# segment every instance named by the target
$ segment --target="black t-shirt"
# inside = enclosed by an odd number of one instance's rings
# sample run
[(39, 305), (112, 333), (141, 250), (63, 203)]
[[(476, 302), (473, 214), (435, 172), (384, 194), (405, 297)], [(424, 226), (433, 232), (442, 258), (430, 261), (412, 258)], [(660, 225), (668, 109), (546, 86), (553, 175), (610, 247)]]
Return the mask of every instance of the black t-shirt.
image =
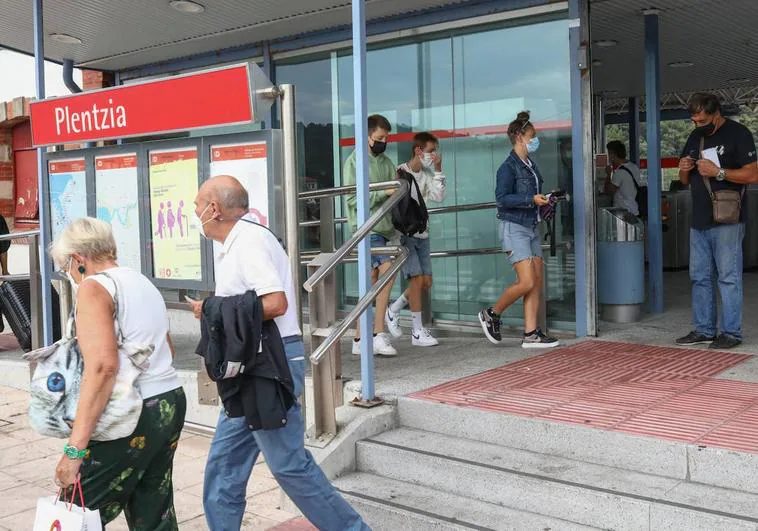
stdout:
[[(703, 149), (716, 148), (722, 169), (739, 169), (748, 164), (756, 162), (756, 149), (753, 135), (745, 126), (728, 118), (723, 125), (711, 136), (705, 136)], [(714, 226), (711, 200), (703, 181), (702, 177), (695, 168), (690, 174), (690, 188), (692, 200), (692, 228), (699, 230), (705, 230)], [(701, 135), (694, 131), (689, 137), (682, 152), (681, 157), (689, 156), (697, 160), (700, 156), (700, 149)], [(744, 186), (730, 181), (720, 181), (712, 177), (710, 183), (713, 191), (728, 189), (742, 191)], [(740, 220), (745, 223), (746, 217), (746, 202), (743, 200)]]

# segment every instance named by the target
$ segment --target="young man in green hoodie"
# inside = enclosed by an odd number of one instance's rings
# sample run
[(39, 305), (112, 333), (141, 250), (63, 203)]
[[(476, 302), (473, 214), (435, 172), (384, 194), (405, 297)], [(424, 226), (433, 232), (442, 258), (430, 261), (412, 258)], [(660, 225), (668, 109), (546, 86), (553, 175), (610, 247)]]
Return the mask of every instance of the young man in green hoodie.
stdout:
[[(389, 157), (384, 153), (391, 128), (389, 121), (382, 115), (372, 115), (368, 117), (369, 175), (370, 184), (395, 180), (396, 171), (395, 165)], [(384, 319), (394, 281), (394, 278), (376, 298), (375, 304), (373, 349), (375, 355), (396, 356), (397, 352), (391, 344), (389, 337), (384, 330)], [(383, 247), (388, 245), (390, 240), (394, 238), (396, 233), (389, 214), (375, 226), (370, 234), (371, 247)], [(376, 283), (379, 277), (390, 268), (392, 259), (390, 256), (371, 255), (372, 271), (372, 283)], [(343, 173), (344, 185), (356, 185), (356, 154), (354, 151), (345, 162)], [(369, 192), (370, 200), (370, 217), (392, 194), (395, 189)], [(348, 220), (353, 231), (357, 229), (357, 199), (355, 195), (351, 195), (346, 198), (348, 209)], [(358, 330), (352, 348), (353, 354), (359, 355), (360, 330)]]

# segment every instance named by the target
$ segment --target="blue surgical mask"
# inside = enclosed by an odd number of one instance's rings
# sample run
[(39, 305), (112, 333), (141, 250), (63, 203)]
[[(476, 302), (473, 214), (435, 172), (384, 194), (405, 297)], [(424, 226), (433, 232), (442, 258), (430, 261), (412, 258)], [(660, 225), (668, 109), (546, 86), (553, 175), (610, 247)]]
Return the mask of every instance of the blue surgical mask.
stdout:
[(528, 153), (533, 153), (537, 151), (540, 145), (540, 142), (538, 137), (534, 137), (528, 141), (527, 144), (527, 149)]

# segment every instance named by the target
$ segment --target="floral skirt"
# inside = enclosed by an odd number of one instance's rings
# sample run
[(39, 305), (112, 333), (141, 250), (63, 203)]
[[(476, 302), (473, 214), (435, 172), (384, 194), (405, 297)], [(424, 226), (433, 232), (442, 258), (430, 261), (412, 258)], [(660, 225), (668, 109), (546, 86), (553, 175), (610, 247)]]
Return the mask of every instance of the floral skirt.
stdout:
[(182, 387), (145, 400), (137, 427), (131, 436), (113, 441), (91, 443), (81, 468), (82, 485), (87, 508), (99, 510), (103, 525), (115, 519), (123, 510), (131, 531), (166, 531), (178, 529), (174, 508), (172, 478), (173, 460), (183, 426), (186, 410), (186, 399)]

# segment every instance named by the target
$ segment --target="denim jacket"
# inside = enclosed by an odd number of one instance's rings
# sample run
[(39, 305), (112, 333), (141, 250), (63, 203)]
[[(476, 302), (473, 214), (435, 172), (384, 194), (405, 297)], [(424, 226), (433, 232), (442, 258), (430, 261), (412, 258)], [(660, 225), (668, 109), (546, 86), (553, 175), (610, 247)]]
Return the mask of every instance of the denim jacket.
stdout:
[[(509, 156), (498, 169), (496, 176), (496, 191), (497, 217), (502, 221), (510, 221), (526, 227), (534, 227), (538, 220), (537, 208), (533, 201), (534, 196), (541, 193), (543, 180), (536, 163), (532, 160), (532, 170), (527, 166), (515, 152), (511, 151)], [(535, 173), (539, 180), (539, 187), (535, 181)]]

